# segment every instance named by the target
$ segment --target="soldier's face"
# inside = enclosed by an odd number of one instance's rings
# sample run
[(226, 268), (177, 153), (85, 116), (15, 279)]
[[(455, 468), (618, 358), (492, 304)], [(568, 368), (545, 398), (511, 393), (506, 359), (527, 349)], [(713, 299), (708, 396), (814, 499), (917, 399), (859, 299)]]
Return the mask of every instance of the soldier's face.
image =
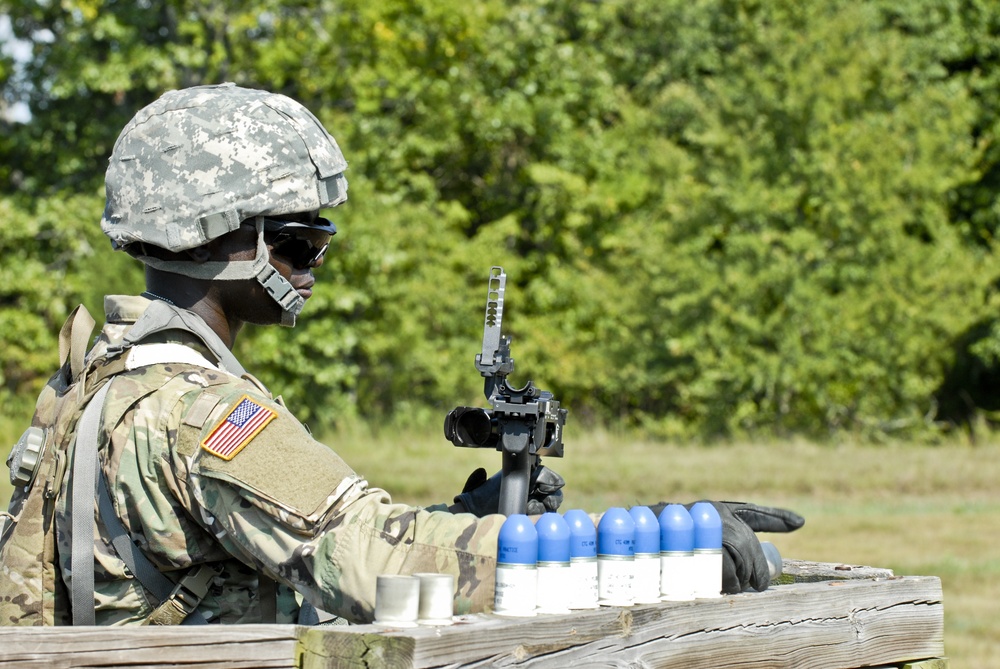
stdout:
[[(324, 261), (324, 254), (320, 254), (305, 266), (296, 262), (294, 258), (289, 258), (282, 255), (276, 245), (269, 244), (269, 262), (296, 290), (307, 301), (311, 296), (315, 280), (312, 270), (321, 266)], [(299, 223), (308, 223), (314, 221), (319, 216), (317, 211), (269, 217), (273, 219)], [(330, 238), (326, 238), (327, 243)]]
[[(281, 322), (282, 312), (280, 307), (266, 292), (256, 279), (229, 281), (217, 281), (213, 283), (213, 292), (224, 313), (230, 318), (259, 325), (277, 324)], [(211, 245), (213, 260), (252, 261), (256, 256), (257, 236), (256, 229), (251, 225), (245, 225), (232, 232), (217, 239)], [(309, 267), (295, 267), (292, 261), (271, 251), (269, 247), (269, 262), (279, 273), (306, 300), (310, 299), (315, 281), (312, 269), (322, 265), (324, 259), (320, 258)], [(316, 211), (303, 214), (294, 214), (287, 217), (272, 217), (294, 221), (307, 221), (316, 218)]]

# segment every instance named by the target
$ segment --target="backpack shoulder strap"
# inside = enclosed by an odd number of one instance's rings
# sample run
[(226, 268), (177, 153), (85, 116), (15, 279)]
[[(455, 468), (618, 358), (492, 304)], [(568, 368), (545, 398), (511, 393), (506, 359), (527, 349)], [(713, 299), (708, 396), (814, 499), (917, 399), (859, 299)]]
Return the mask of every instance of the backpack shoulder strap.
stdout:
[(73, 471), (71, 489), (72, 520), (71, 559), (72, 576), (71, 605), (74, 625), (96, 625), (96, 614), (94, 604), (94, 500), (97, 493), (97, 473), (98, 466), (97, 443), (103, 405), (111, 384), (106, 382), (91, 399), (80, 420), (73, 450)]
[(117, 553), (140, 584), (161, 602), (149, 621), (154, 624), (206, 624), (206, 620), (196, 609), (206, 594), (210, 583), (216, 572), (211, 567), (203, 566), (190, 570), (177, 585), (161, 573), (143, 553), (133, 544), (116, 512), (104, 477), (101, 472), (98, 454), (103, 408), (115, 374), (158, 363), (179, 362), (214, 368), (212, 364), (188, 347), (168, 344), (137, 345), (130, 349), (128, 354), (96, 370), (92, 377), (97, 382), (106, 381), (90, 400), (79, 422), (73, 450), (73, 470), (71, 496), (72, 512), (71, 564), (73, 573), (71, 599), (74, 625), (92, 625), (96, 624), (94, 569), (94, 515), (92, 510), (96, 498), (100, 517), (111, 537), (111, 542)]

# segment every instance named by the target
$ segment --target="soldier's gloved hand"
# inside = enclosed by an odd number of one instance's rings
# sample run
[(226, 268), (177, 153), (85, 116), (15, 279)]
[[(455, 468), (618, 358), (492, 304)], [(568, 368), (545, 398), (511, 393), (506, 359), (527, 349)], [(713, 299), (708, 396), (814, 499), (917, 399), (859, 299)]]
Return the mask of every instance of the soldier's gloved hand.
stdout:
[[(711, 502), (721, 517), (723, 529), (723, 591), (727, 594), (735, 594), (751, 589), (761, 592), (770, 586), (770, 575), (767, 562), (755, 532), (791, 532), (802, 526), (805, 521), (803, 517), (789, 510), (740, 502)], [(650, 507), (657, 516), (667, 504), (661, 503)], [(692, 504), (686, 505), (689, 510)]]
[[(480, 517), (491, 514), (498, 513), (502, 472), (499, 472), (488, 478), (485, 469), (479, 468), (472, 473), (466, 483), (462, 493), (454, 498), (455, 503), (461, 505), (466, 511)], [(565, 484), (564, 479), (554, 471), (542, 465), (537, 465), (532, 471), (526, 513), (530, 515), (539, 515), (549, 511), (556, 511), (562, 502), (563, 496), (562, 489)]]

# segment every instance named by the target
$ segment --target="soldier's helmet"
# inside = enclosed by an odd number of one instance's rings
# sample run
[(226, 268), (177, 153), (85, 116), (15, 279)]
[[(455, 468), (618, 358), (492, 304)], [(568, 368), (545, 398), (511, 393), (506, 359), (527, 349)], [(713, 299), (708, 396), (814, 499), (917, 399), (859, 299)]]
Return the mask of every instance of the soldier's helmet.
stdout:
[[(291, 325), (303, 301), (268, 264), (262, 229), (263, 217), (312, 211), (335, 206), (347, 200), (346, 161), (335, 139), (306, 107), (283, 95), (226, 84), (170, 91), (143, 109), (125, 126), (114, 146), (106, 174), (106, 208), (100, 225), (116, 249), (125, 249), (143, 262), (170, 272), (218, 280), (257, 278), (290, 316)], [(202, 263), (162, 260), (147, 253), (146, 244), (175, 252), (196, 247), (233, 230), (249, 219), (258, 223), (258, 257), (252, 262)]]

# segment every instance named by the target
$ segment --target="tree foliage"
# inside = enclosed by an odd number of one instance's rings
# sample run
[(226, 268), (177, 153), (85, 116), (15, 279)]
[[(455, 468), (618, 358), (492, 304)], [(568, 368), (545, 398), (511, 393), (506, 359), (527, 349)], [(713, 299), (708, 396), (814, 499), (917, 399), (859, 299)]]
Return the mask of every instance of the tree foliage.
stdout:
[(304, 417), (325, 428), (347, 419), (439, 418), (450, 405), (481, 401), (481, 382), (475, 370), (488, 268), (499, 263), (509, 272), (506, 327), (514, 334), (515, 382), (532, 377), (571, 408), (571, 421), (621, 421), (674, 437), (788, 434), (930, 435), (993, 407), (987, 389), (1000, 375), (996, 248), (1000, 217), (1000, 98), (1000, 9), (987, 0), (884, 0), (815, 2), (736, 0), (635, 0), (624, 2), (397, 0), (246, 0), (222, 6), (200, 0), (67, 0), (44, 3), (8, 0), (14, 34), (34, 48), (30, 62), (0, 58), (3, 100), (29, 102), (33, 117), (26, 123), (4, 123), (0, 187), (2, 393), (29, 398), (54, 364), (59, 323), (77, 300), (97, 311), (103, 292), (141, 290), (141, 270), (109, 251), (99, 231), (103, 169), (117, 133), (137, 109), (170, 88), (227, 80), (286, 93), (312, 109), (337, 137), (350, 163), (351, 199), (332, 213), (341, 231), (320, 276), (320, 287), (296, 330), (260, 329), (241, 337), (237, 353)]

